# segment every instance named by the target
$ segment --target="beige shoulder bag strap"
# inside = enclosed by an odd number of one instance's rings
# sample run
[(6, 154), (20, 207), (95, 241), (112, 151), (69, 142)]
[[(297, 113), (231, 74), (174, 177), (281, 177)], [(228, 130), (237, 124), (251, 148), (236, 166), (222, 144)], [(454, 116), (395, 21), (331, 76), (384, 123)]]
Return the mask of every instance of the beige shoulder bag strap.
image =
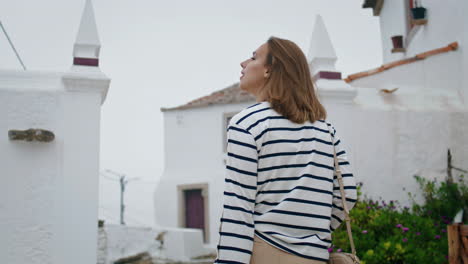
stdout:
[(356, 255), (355, 245), (354, 244), (351, 227), (348, 206), (347, 208), (346, 198), (344, 190), (344, 187), (342, 175), (338, 160), (336, 154), (336, 150), (334, 145), (333, 144), (334, 157), (335, 169), (340, 187), (341, 196), (344, 210), (345, 214), (345, 218), (347, 229), (347, 231), (351, 247), (352, 253), (354, 255)]

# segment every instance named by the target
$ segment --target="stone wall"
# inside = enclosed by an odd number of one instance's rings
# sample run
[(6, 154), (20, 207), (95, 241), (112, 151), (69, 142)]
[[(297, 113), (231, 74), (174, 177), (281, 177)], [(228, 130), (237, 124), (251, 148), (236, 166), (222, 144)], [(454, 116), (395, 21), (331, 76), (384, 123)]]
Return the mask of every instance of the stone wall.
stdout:
[[(204, 247), (202, 234), (201, 230), (191, 229), (136, 227), (104, 224), (99, 230), (98, 251), (97, 259), (99, 264), (126, 263), (162, 263), (181, 262), (188, 263), (204, 261), (211, 256), (213, 256), (213, 251)], [(150, 257), (152, 262), (149, 262), (148, 257)]]

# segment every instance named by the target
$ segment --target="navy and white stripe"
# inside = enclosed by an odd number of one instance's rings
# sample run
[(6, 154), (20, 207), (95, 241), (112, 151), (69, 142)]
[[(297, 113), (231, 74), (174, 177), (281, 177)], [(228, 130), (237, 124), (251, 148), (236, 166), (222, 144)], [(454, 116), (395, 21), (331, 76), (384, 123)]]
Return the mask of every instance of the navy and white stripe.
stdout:
[(342, 173), (345, 187), (346, 199), (349, 208), (353, 208), (357, 197), (355, 180), (351, 171), (346, 152), (332, 125), (323, 120), (312, 123), (296, 124), (285, 118), (272, 109), (269, 103), (263, 102), (246, 109), (232, 118), (228, 127), (227, 174), (225, 181), (224, 204), (220, 227), (220, 236), (217, 263), (249, 263), (252, 252), (254, 234), (268, 243), (291, 254), (310, 259), (324, 261), (328, 260), (329, 254), (327, 250), (331, 242), (331, 232), (337, 228), (344, 219), (343, 207), (338, 183), (334, 171), (333, 148), (335, 148)]

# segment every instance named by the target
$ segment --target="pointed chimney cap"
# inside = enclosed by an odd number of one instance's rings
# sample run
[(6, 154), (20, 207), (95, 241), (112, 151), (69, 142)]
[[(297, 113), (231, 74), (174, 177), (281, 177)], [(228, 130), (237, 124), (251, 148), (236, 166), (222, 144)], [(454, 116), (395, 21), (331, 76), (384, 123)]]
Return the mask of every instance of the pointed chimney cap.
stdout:
[(86, 0), (85, 6), (82, 14), (81, 21), (75, 44), (101, 45), (100, 44), (96, 23), (94, 12), (91, 0)]
[(314, 29), (312, 34), (308, 57), (310, 66), (319, 67), (323, 66), (329, 70), (333, 70), (337, 57), (333, 46), (326, 28), (322, 18), (319, 14), (318, 16), (317, 14)]
[(99, 62), (100, 43), (98, 34), (94, 12), (91, 0), (86, 0), (84, 10), (81, 19), (81, 21), (77, 36), (74, 47), (73, 56), (74, 54), (74, 65), (94, 66), (98, 66)]

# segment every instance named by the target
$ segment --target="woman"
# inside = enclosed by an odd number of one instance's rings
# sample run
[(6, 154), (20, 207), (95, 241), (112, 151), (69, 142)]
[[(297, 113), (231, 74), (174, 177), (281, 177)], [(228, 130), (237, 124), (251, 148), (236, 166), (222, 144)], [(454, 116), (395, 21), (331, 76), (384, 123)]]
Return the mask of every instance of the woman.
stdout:
[(331, 244), (331, 232), (338, 227), (344, 218), (338, 182), (334, 178), (334, 149), (337, 156), (344, 180), (348, 209), (352, 208), (356, 200), (356, 185), (344, 150), (334, 128), (326, 120), (326, 111), (318, 100), (306, 59), (299, 47), (289, 40), (272, 37), (257, 49), (251, 58), (241, 63), (242, 73), (240, 80), (240, 88), (254, 95), (258, 103), (242, 111), (231, 119), (228, 130), (228, 146), (227, 175), (225, 180), (224, 205), (221, 221), (217, 263), (251, 263), (255, 264), (296, 263), (326, 263), (329, 257), (328, 249)]

